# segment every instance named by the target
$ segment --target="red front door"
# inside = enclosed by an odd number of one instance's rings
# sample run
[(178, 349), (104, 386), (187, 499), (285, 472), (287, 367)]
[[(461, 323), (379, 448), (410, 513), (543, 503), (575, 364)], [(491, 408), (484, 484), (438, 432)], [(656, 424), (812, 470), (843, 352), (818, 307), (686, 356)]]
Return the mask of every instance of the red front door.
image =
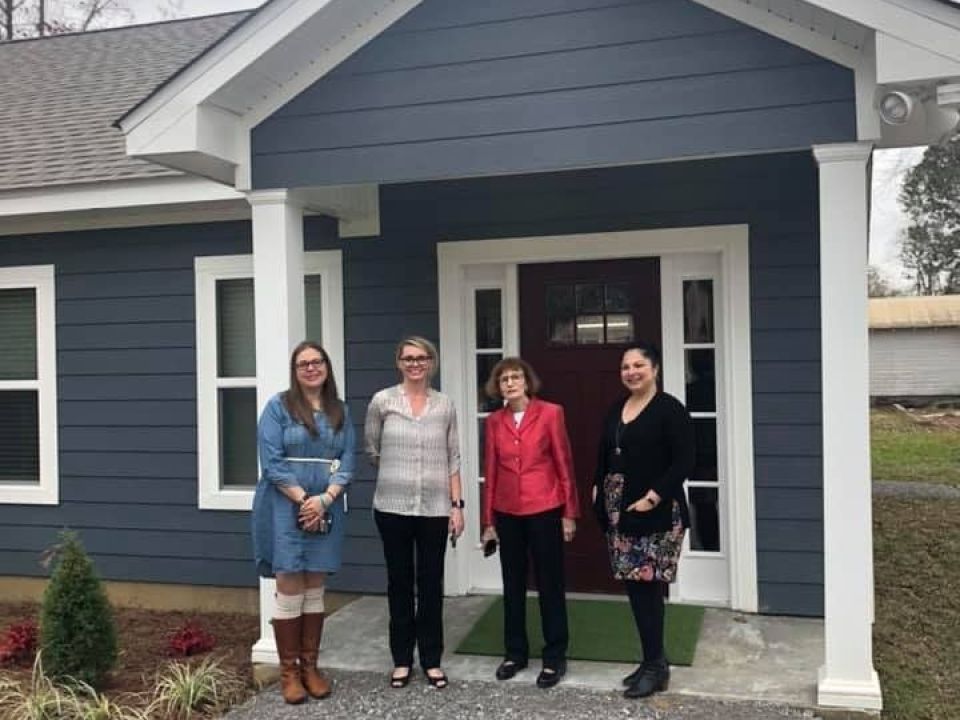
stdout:
[(658, 258), (522, 265), (519, 272), (521, 354), (539, 374), (543, 383), (540, 397), (563, 405), (572, 448), (582, 514), (576, 538), (566, 549), (567, 590), (583, 592), (620, 592), (621, 587), (612, 580), (605, 542), (591, 511), (591, 494), (596, 455), (602, 422), (611, 404), (625, 393), (619, 379), (619, 365), (624, 346), (639, 339), (661, 346), (660, 274)]

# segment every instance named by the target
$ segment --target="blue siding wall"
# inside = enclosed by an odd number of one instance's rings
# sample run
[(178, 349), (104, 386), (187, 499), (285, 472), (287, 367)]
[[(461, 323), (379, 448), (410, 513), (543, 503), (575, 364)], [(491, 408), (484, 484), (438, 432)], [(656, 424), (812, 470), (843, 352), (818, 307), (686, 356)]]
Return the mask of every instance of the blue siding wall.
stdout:
[[(438, 338), (436, 243), (441, 241), (741, 223), (750, 225), (757, 528), (761, 611), (818, 615), (822, 610), (822, 530), (817, 172), (809, 152), (561, 173), (387, 186), (381, 190), (382, 237), (336, 241), (331, 224), (311, 217), (306, 224), (307, 248), (343, 247), (347, 346), (346, 391), (359, 426), (371, 393), (396, 381), (392, 358), (394, 343), (407, 332)], [(253, 585), (245, 513), (197, 510), (193, 256), (251, 252), (248, 223), (89, 232), (38, 238), (4, 239), (0, 247), (0, 265), (57, 264), (62, 504), (59, 508), (0, 506), (0, 575), (42, 575), (37, 556), (64, 524), (79, 529), (107, 578), (222, 585)], [(379, 542), (369, 514), (374, 472), (363, 462), (351, 495), (351, 515), (344, 570), (333, 582), (340, 589), (382, 591), (385, 585)]]
[(481, 2), (426, 1), (253, 131), (253, 180), (258, 188), (375, 182), (384, 183), (628, 164), (674, 158), (809, 148), (811, 144), (855, 139), (854, 85), (852, 72), (686, 0), (491, 0)]
[[(256, 585), (251, 558), (247, 514), (230, 511), (200, 511), (197, 507), (195, 310), (193, 265), (195, 256), (251, 253), (250, 223), (240, 222), (83, 232), (39, 237), (4, 238), (0, 244), (0, 266), (54, 263), (56, 267), (60, 475), (60, 507), (0, 505), (0, 575), (44, 575), (38, 559), (64, 526), (78, 530), (104, 578), (112, 579), (235, 586)], [(368, 564), (379, 565), (379, 548), (360, 538), (349, 543), (341, 583), (350, 586), (370, 586)], [(312, 217), (306, 225), (307, 249), (338, 246), (333, 222)]]
[(354, 409), (362, 409), (371, 393), (395, 380), (391, 354), (394, 341), (409, 331), (437, 338), (436, 242), (475, 239), (741, 223), (750, 224), (752, 331), (757, 523), (760, 605), (762, 612), (816, 615), (822, 613), (822, 501), (817, 174), (810, 153), (788, 154), (540, 175), (387, 186), (381, 194), (382, 238), (345, 242), (348, 390)]

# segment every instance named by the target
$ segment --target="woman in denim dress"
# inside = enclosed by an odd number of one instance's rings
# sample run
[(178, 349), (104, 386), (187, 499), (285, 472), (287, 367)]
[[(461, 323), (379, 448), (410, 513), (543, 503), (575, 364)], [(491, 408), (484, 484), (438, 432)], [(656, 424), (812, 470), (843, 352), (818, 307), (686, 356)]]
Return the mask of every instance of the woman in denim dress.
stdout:
[(341, 563), (345, 515), (343, 494), (352, 476), (355, 463), (355, 435), (347, 405), (340, 401), (328, 354), (319, 344), (305, 340), (294, 349), (290, 363), (290, 389), (271, 398), (261, 415), (258, 427), (258, 446), (261, 474), (254, 499), (253, 522), (254, 553), (259, 574), (277, 579), (276, 610), (272, 621), (281, 668), (281, 690), (286, 703), (302, 703), (309, 695), (320, 699), (331, 694), (331, 683), (318, 672), (316, 666), (325, 615), (324, 587), (327, 574), (337, 572)]

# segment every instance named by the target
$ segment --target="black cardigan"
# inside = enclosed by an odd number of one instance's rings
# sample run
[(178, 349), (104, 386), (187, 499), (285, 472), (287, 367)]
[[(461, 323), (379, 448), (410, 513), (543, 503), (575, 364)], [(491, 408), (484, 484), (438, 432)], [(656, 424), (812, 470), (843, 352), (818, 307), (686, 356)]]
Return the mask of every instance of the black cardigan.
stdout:
[[(684, 527), (689, 527), (689, 512), (682, 484), (694, 471), (696, 456), (693, 423), (686, 409), (680, 401), (665, 392), (658, 392), (639, 415), (629, 423), (621, 426), (621, 414), (626, 398), (617, 401), (608, 412), (599, 444), (595, 477), (596, 497), (594, 509), (601, 527), (606, 530), (609, 524), (603, 498), (603, 480), (608, 473), (623, 472), (625, 483), (621, 505), (619, 532), (631, 535), (644, 535), (669, 531), (672, 526), (672, 500), (679, 504)], [(625, 508), (646, 494), (651, 488), (660, 496), (661, 502), (652, 510), (645, 512), (626, 512)], [(619, 441), (621, 454), (614, 453)]]

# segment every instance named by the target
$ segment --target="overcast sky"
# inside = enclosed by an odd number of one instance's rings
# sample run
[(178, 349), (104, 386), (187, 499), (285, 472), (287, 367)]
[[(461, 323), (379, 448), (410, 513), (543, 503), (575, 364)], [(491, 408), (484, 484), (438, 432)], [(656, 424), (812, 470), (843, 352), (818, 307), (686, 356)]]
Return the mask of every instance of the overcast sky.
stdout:
[[(184, 17), (206, 15), (256, 8), (262, 4), (263, 0), (175, 0), (171, 3), (178, 8), (177, 16)], [(166, 4), (167, 0), (130, 0), (129, 5), (134, 12), (138, 22), (147, 22), (164, 19), (161, 8)]]

